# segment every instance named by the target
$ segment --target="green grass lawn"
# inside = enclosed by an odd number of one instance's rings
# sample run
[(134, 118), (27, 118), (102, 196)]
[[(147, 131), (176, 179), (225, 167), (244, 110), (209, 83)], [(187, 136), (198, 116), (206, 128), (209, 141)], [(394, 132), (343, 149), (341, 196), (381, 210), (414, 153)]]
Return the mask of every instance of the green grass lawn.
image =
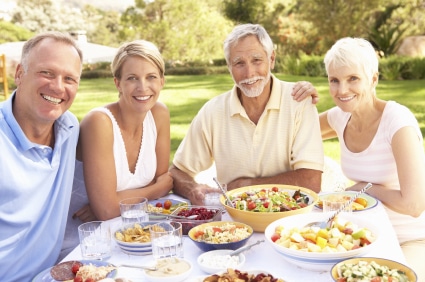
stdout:
[[(185, 134), (189, 126), (192, 119), (204, 103), (211, 98), (226, 91), (230, 90), (234, 83), (229, 74), (222, 74), (224, 75), (167, 76), (165, 86), (159, 99), (169, 107), (171, 118), (171, 160), (174, 153)], [(420, 124), (422, 134), (425, 135), (425, 80), (407, 80), (403, 81), (380, 81), (377, 88), (377, 96), (386, 100), (394, 100), (410, 108), (417, 118)], [(109, 79), (102, 79), (82, 80), (80, 86), (79, 91), (74, 103), (70, 110), (81, 120), (89, 110), (95, 107), (103, 105), (118, 100), (118, 94), (113, 83), (112, 77)], [(317, 106), (320, 113), (334, 105), (332, 100), (329, 96), (327, 79), (323, 77), (309, 77), (291, 76), (276, 74), (278, 78), (288, 81), (294, 81), (307, 80), (312, 82), (320, 94), (320, 101)], [(339, 160), (339, 144), (336, 140), (324, 141), (325, 154), (336, 160)], [(4, 100), (4, 96), (0, 96), (0, 101)]]

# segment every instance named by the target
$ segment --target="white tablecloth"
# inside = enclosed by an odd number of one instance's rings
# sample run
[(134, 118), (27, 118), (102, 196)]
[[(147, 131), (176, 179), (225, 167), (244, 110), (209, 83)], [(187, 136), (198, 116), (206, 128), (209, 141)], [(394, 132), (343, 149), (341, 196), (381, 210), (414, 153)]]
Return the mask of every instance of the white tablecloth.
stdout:
[[(288, 282), (312, 281), (317, 282), (327, 282), (332, 281), (329, 271), (323, 272), (319, 272), (311, 271), (299, 268), (288, 262), (269, 245), (266, 240), (266, 242), (256, 246), (245, 252), (246, 260), (245, 264), (241, 270), (245, 271), (254, 270), (259, 270), (269, 272), (275, 277), (281, 278)], [(355, 213), (356, 215), (364, 217), (374, 221), (379, 226), (381, 237), (376, 243), (378, 244), (374, 250), (367, 254), (367, 256), (378, 257), (395, 260), (404, 264), (406, 263), (404, 256), (399, 245), (394, 231), (382, 204), (379, 202), (377, 206), (369, 210)], [(107, 261), (115, 265), (124, 264), (142, 265), (153, 264), (153, 259), (152, 255), (142, 256), (134, 256), (123, 253), (119, 247), (113, 241), (113, 246), (112, 257)], [(183, 241), (184, 245), (184, 257), (192, 262), (194, 267), (190, 280), (195, 281), (199, 281), (200, 277), (209, 276), (201, 271), (196, 262), (197, 258), (202, 252), (189, 238), (185, 236)], [(125, 268), (118, 268), (117, 277), (124, 277), (136, 282), (141, 281), (145, 281), (142, 274), (142, 270)], [(80, 248), (78, 245), (63, 261), (82, 259)], [(264, 233), (254, 233), (247, 244), (255, 243), (257, 240), (264, 239)], [(120, 227), (121, 223), (120, 217), (110, 220), (114, 230)], [(222, 220), (231, 220), (228, 214), (224, 213)], [(322, 212), (319, 209), (315, 208), (313, 212)], [(172, 194), (171, 198), (178, 198)]]

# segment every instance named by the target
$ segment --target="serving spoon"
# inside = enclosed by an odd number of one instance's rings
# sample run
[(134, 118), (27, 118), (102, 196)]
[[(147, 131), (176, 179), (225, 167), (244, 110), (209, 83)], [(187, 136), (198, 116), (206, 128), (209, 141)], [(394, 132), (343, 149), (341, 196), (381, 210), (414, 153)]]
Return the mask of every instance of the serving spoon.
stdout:
[(220, 189), (222, 193), (226, 199), (228, 204), (233, 208), (235, 208), (233, 203), (227, 195), (226, 192), (222, 186), (219, 182), (216, 177), (213, 177), (213, 179), (216, 183)]
[(257, 242), (240, 248), (235, 250), (228, 254), (231, 256), (237, 255), (242, 252), (248, 250), (252, 247), (261, 243), (265, 241), (266, 240), (258, 240)]
[(143, 269), (147, 270), (156, 271), (157, 269), (157, 267), (155, 266), (151, 266), (137, 265), (133, 265), (121, 264), (116, 267), (119, 267), (132, 268)]
[(192, 215), (185, 217), (186, 216), (181, 216), (169, 214), (158, 213), (152, 212), (148, 212), (149, 215), (158, 216), (166, 217), (170, 218), (183, 219), (193, 219), (197, 217), (198, 215), (194, 214), (196, 215)]
[(337, 210), (331, 215), (327, 221), (319, 221), (310, 223), (304, 226), (307, 227), (318, 227), (322, 229), (330, 227), (333, 221), (337, 215), (350, 205), (362, 194), (372, 187), (372, 183), (369, 183), (365, 186), (358, 192), (348, 201), (345, 203)]

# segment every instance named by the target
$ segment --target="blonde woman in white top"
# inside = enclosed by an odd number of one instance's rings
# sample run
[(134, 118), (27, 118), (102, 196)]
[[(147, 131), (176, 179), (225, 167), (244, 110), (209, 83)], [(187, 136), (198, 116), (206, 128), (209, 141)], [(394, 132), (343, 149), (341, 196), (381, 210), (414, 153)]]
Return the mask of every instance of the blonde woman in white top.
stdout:
[(141, 39), (121, 45), (111, 65), (114, 81), (119, 94), (118, 101), (89, 112), (82, 121), (79, 142), (77, 150), (76, 170), (73, 191), (67, 225), (67, 232), (64, 243), (62, 257), (78, 244), (78, 237), (77, 226), (83, 222), (94, 220), (107, 220), (120, 215), (119, 201), (125, 198), (138, 197), (145, 197), (149, 199), (156, 199), (169, 193), (173, 186), (173, 181), (171, 175), (168, 171), (170, 152), (170, 121), (169, 112), (166, 106), (157, 100), (164, 85), (164, 62), (156, 46), (150, 42)]

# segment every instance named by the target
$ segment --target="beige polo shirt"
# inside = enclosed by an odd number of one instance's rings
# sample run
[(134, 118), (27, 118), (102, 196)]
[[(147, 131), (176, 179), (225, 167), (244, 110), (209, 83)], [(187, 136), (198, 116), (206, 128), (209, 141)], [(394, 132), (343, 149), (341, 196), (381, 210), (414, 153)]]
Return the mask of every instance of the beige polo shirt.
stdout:
[(237, 95), (236, 86), (230, 91), (213, 98), (204, 105), (193, 120), (187, 133), (175, 154), (173, 162), (175, 166), (193, 177), (202, 171), (207, 169), (215, 162), (217, 173), (217, 178), (223, 183), (228, 183), (235, 179), (242, 177), (248, 177), (252, 178), (273, 176), (283, 172), (304, 168), (323, 171), (324, 155), (317, 109), (312, 103), (310, 98), (300, 102), (293, 101), (291, 94), (294, 83), (282, 82), (272, 75), (273, 83), (271, 95), (268, 103), (257, 125), (249, 119)]

